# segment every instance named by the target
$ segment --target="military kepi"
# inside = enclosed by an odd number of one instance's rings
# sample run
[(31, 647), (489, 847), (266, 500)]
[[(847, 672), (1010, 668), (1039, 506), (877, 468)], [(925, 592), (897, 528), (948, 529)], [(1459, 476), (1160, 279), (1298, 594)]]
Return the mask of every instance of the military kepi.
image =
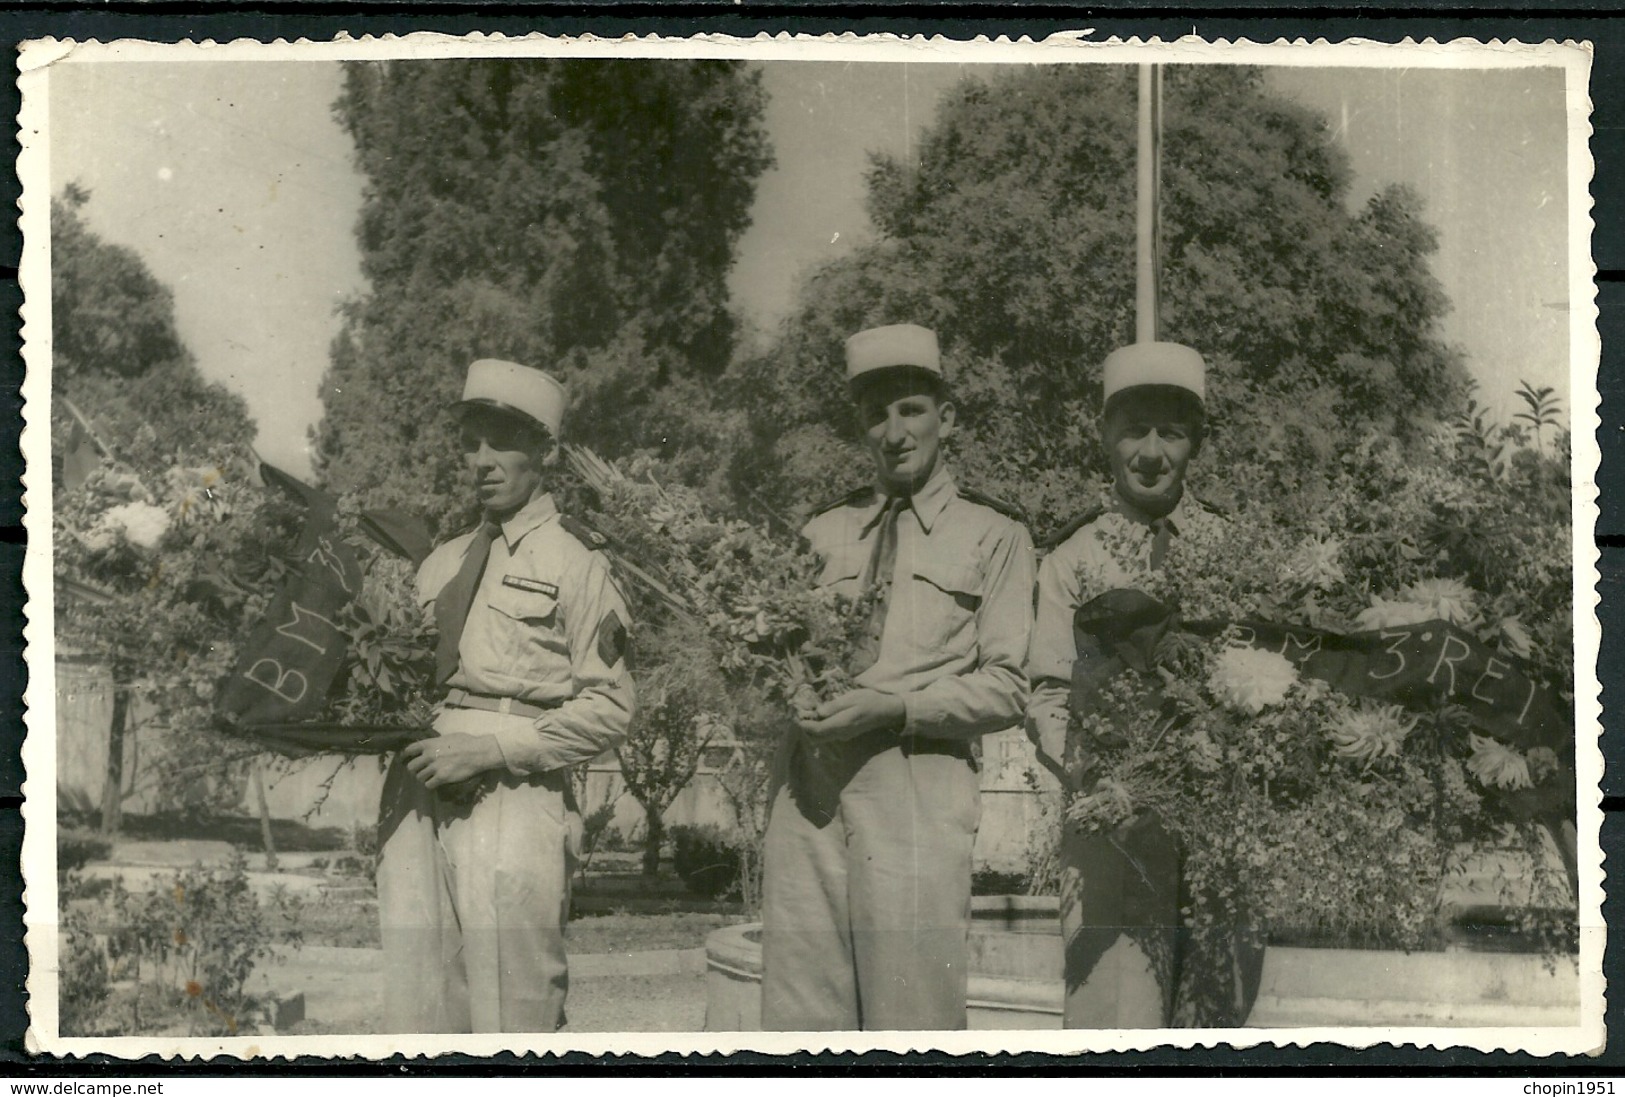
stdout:
[(883, 371), (898, 369), (919, 370), (940, 380), (944, 377), (936, 334), (933, 330), (912, 324), (899, 324), (868, 329), (852, 335), (846, 342), (846, 363), (849, 383), (855, 384)]
[(1140, 342), (1120, 348), (1109, 355), (1103, 365), (1103, 401), (1110, 401), (1113, 396), (1125, 390), (1145, 386), (1170, 386), (1188, 391), (1200, 401), (1205, 402), (1205, 364), (1201, 355), (1192, 348), (1172, 342)]
[(567, 391), (559, 381), (544, 371), (516, 363), (497, 359), (482, 359), (473, 362), (469, 367), (461, 400), (453, 407), (459, 411), (479, 406), (518, 415), (542, 425), (554, 439), (558, 439), (567, 402)]

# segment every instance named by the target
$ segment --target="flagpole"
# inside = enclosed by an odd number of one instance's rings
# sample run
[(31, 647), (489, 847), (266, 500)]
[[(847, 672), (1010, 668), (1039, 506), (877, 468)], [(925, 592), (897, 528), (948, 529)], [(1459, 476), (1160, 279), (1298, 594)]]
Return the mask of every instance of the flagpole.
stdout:
[(1160, 148), (1161, 74), (1159, 65), (1142, 63), (1139, 67), (1136, 215), (1136, 342), (1155, 341), (1158, 337), (1160, 305), (1159, 287)]

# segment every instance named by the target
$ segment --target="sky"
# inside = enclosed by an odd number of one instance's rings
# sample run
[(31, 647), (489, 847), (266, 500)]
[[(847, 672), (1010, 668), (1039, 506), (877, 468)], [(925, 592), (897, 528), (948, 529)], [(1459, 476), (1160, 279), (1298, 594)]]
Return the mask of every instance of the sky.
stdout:
[[(308, 432), (320, 415), (319, 388), (342, 302), (365, 293), (353, 232), (363, 193), (348, 139), (330, 111), (342, 81), (338, 65), (324, 62), (202, 62), (59, 63), (49, 74), (51, 190), (75, 180), (92, 192), (84, 217), (103, 239), (133, 248), (174, 292), (179, 329), (204, 374), (243, 394), (258, 425), (260, 454), (298, 475), (309, 475)], [(1555, 69), (1453, 71), (1413, 69), (1271, 69), (1275, 89), (1325, 114), (1352, 158), (1355, 206), (1389, 183), (1407, 182), (1419, 191), (1441, 243), (1432, 267), (1455, 306), (1444, 323), (1444, 337), (1461, 347), (1491, 406), (1506, 414), (1520, 378), (1568, 395), (1567, 218), (1562, 73)], [(976, 65), (919, 63), (776, 62), (764, 66), (768, 129), (778, 163), (760, 180), (753, 216), (729, 281), (734, 300), (756, 338), (770, 338), (787, 312), (806, 271), (873, 238), (864, 205), (864, 172), (873, 151), (908, 158), (946, 89), (977, 72)]]

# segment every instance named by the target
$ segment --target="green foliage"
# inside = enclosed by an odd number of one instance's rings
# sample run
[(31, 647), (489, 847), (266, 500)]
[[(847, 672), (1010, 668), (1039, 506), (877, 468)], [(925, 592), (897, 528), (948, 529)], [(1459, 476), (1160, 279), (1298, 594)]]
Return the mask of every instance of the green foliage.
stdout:
[(426, 506), (442, 522), (461, 509), (456, 452), (444, 408), (456, 398), (467, 362), (480, 357), (505, 357), (554, 369), (572, 384), (577, 406), (568, 429), (617, 454), (637, 445), (666, 446), (696, 378), (716, 377), (727, 363), (733, 336), (724, 283), (760, 175), (771, 162), (761, 121), (764, 99), (758, 74), (738, 62), (696, 61), (534, 60), (353, 63), (335, 111), (352, 138), (368, 185), (357, 236), (371, 293), (348, 308), (324, 388), (321, 463), (329, 485), (376, 505)]
[[(176, 330), (172, 293), (153, 276), (135, 251), (105, 242), (87, 227), (81, 213), (90, 195), (71, 185), (51, 203), (52, 376), (55, 395), (68, 398), (90, 419), (97, 434), (128, 467), (145, 476), (173, 466), (197, 463), (211, 448), (250, 441), (254, 430), (243, 400), (219, 384), (204, 380)], [(57, 402), (52, 413), (53, 452), (60, 455), (70, 434), (70, 418)]]
[(737, 894), (741, 883), (741, 862), (747, 855), (740, 850), (737, 836), (728, 835), (714, 825), (680, 825), (671, 828), (674, 869), (692, 892), (706, 898), (715, 899)]
[[(778, 348), (734, 370), (735, 406), (776, 409), (773, 415), (751, 415), (752, 444), (733, 464), (735, 483), (773, 498), (808, 504), (856, 474), (842, 444), (854, 438), (840, 364), (844, 338), (871, 324), (912, 321), (937, 329), (961, 414), (952, 456), (964, 480), (1024, 506), (1040, 539), (1071, 516), (1104, 466), (1095, 435), (1100, 364), (1111, 349), (1132, 340), (1136, 76), (1132, 66), (1046, 66), (964, 83), (945, 98), (911, 165), (880, 157), (869, 174), (869, 202), (880, 239), (813, 272)], [(1209, 412), (1222, 440), (1223, 459), (1208, 463), (1214, 479), (1240, 494), (1252, 486), (1230, 472), (1232, 458), (1287, 441), (1326, 456), (1373, 426), (1386, 430), (1451, 410), (1464, 376), (1456, 354), (1439, 341), (1438, 321), (1448, 304), (1425, 262), (1436, 246), (1413, 193), (1392, 187), (1350, 214), (1348, 160), (1318, 116), (1270, 93), (1257, 72), (1237, 68), (1174, 66), (1166, 70), (1163, 158), (1163, 337), (1195, 346), (1210, 362)]]
[(60, 965), (58, 973), (58, 1030), (66, 1036), (103, 1035), (101, 1020), (111, 989), (106, 951), (96, 937), (84, 906), (94, 893), (76, 869), (64, 868), (59, 858), (58, 874), (59, 894), (63, 909), (58, 948)]
[(690, 782), (713, 739), (727, 730), (723, 717), (727, 704), (727, 687), (700, 624), (691, 617), (679, 616), (641, 628), (634, 636), (631, 664), (638, 677), (639, 704), (626, 742), (616, 751), (625, 788), (644, 807), (646, 820), (644, 872), (652, 877), (658, 870), (660, 849), (665, 836), (663, 813)]
[[(1478, 734), (1466, 711), (1454, 706), (1412, 711), (1346, 696), (1298, 675), (1280, 655), (1188, 639), (1159, 646), (1154, 674), (1123, 673), (1096, 693), (1096, 712), (1074, 715), (1073, 757), (1084, 792), (1067, 807), (1068, 820), (1086, 830), (1110, 831), (1144, 811), (1155, 811), (1183, 842), (1192, 932), (1218, 936), (1244, 925), (1355, 946), (1416, 948), (1439, 941), (1441, 889), (1461, 867), (1461, 850), (1512, 845), (1525, 851), (1531, 878), (1519, 929), (1553, 952), (1571, 947), (1576, 929), (1573, 891), (1542, 847), (1528, 806), (1533, 796), (1561, 805), (1573, 776), (1550, 747), (1515, 748)], [(1445, 618), (1563, 696), (1573, 698), (1567, 469), (1475, 411), (1406, 445), (1371, 432), (1299, 495), (1248, 500), (1230, 521), (1186, 529), (1166, 569), (1129, 583), (1182, 608), (1187, 620), (1257, 616), (1346, 632)], [(1275, 474), (1267, 461), (1241, 470), (1264, 483)]]
[(112, 848), (111, 842), (100, 834), (63, 827), (57, 831), (57, 871), (58, 875), (82, 869), (88, 862), (106, 860)]
[[(264, 904), (251, 891), (245, 857), (239, 849), (225, 865), (184, 869), (149, 892), (130, 892), (119, 879), (102, 907), (84, 907), (81, 896), (68, 896), (78, 904), (69, 917), (67, 958), (62, 976), (61, 1030), (68, 1035), (149, 1033), (179, 1018), (191, 1035), (234, 1035), (248, 1033), (265, 1020), (269, 1006), (247, 990), (255, 965), (270, 957), (276, 948), (300, 945), (299, 903), (279, 890)], [(135, 994), (111, 995), (109, 976), (135, 981)]]
[(640, 626), (633, 648), (633, 668), (639, 680), (640, 702), (626, 745), (619, 752), (628, 787), (646, 808), (646, 849), (653, 849), (662, 832), (659, 814), (691, 777), (708, 743), (730, 729), (738, 750), (716, 778), (735, 815), (734, 844), (744, 852), (741, 891), (748, 904), (758, 895), (757, 851), (764, 830), (771, 757), (785, 737), (796, 734), (793, 714), (850, 687), (847, 658), (858, 646), (868, 622), (868, 601), (846, 599), (815, 583), (819, 562), (799, 540), (765, 523), (718, 517), (695, 489), (661, 481), (662, 464), (643, 455), (613, 465), (578, 447), (569, 449), (570, 459), (603, 507), (595, 519), (610, 541)]

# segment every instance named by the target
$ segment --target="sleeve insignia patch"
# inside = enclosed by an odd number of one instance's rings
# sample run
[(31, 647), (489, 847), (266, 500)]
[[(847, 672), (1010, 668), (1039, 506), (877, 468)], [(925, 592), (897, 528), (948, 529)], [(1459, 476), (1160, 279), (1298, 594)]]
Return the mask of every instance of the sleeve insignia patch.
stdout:
[(503, 586), (534, 593), (539, 593), (556, 598), (559, 592), (558, 586), (552, 583), (520, 576), (508, 575), (503, 577), (502, 582)]
[(606, 666), (614, 667), (623, 659), (628, 638), (627, 629), (615, 610), (611, 610), (600, 622), (596, 635), (596, 648), (599, 658)]

